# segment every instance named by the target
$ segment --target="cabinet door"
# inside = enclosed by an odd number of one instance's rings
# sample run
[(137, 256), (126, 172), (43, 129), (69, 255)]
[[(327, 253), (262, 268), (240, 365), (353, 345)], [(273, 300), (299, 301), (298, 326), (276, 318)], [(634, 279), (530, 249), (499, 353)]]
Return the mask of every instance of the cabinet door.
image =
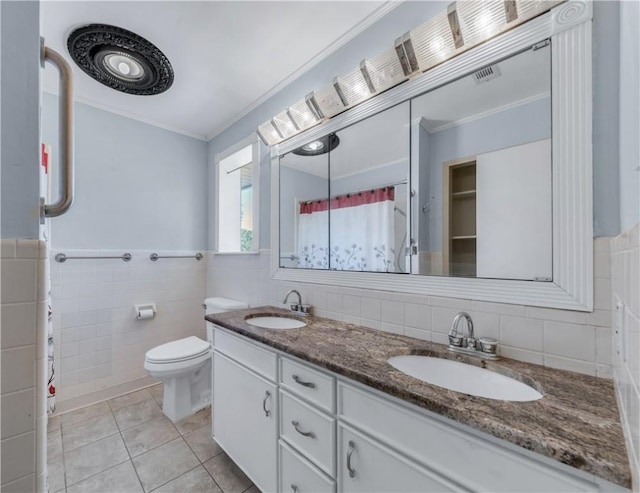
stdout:
[(218, 353), (214, 351), (213, 418), (213, 430), (215, 439), (225, 451), (263, 492), (272, 492), (277, 490), (277, 403), (276, 386)]
[(430, 492), (465, 491), (461, 487), (415, 464), (381, 444), (340, 423), (338, 430), (339, 449), (338, 478), (338, 492), (358, 492), (363, 493), (386, 492)]

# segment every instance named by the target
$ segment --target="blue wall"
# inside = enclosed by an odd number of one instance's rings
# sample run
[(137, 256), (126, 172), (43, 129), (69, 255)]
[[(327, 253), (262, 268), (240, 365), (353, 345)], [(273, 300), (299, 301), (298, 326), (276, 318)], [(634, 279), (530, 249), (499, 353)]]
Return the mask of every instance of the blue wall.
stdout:
[[(207, 184), (207, 143), (80, 103), (76, 103), (76, 202), (69, 212), (51, 222), (53, 248), (92, 249), (131, 249), (190, 250), (206, 248), (207, 224), (206, 209), (208, 189)], [(43, 94), (42, 131), (43, 141), (51, 145), (55, 164), (57, 160), (55, 151), (58, 125), (57, 97), (50, 94)]]
[(1, 238), (39, 238), (39, 179), (40, 147), (39, 143), (40, 53), (40, 35), (39, 31), (40, 15), (38, 2), (29, 1), (15, 2), (4, 1), (0, 3), (1, 15), (1, 105), (2, 127), (1, 144)]
[[(617, 154), (618, 142), (618, 82), (616, 78), (618, 64), (617, 57), (618, 50), (619, 6), (617, 2), (595, 1), (594, 6), (593, 45), (593, 116), (594, 138), (593, 158), (594, 180), (594, 236), (616, 235), (620, 230), (619, 181)], [(368, 56), (377, 54), (392, 45), (394, 38), (418, 25), (447, 7), (447, 2), (405, 2), (320, 63), (311, 69), (239, 121), (213, 139), (209, 145), (210, 176), (211, 184), (215, 178), (212, 173), (214, 156), (254, 132), (257, 126), (312, 90), (322, 87), (332, 80), (335, 75), (347, 72)], [(261, 166), (261, 248), (267, 248), (270, 243), (269, 211), (270, 207), (270, 168), (267, 148), (263, 146)], [(209, 209), (215, 210), (215, 197), (210, 195)]]

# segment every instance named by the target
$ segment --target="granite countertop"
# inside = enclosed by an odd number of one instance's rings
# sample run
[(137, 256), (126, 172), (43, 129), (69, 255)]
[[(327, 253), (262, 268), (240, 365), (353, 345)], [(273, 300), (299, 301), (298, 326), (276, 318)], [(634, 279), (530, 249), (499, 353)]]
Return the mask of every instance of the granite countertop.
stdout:
[[(205, 316), (209, 321), (271, 347), (339, 374), (476, 429), (630, 489), (631, 475), (612, 381), (504, 358), (494, 361), (452, 353), (443, 345), (315, 316), (300, 317), (308, 326), (298, 329), (276, 330), (259, 328), (245, 323), (245, 317), (268, 315), (293, 317), (289, 311), (270, 306)], [(409, 354), (427, 355), (453, 359), (492, 370), (517, 379), (532, 386), (544, 395), (542, 399), (530, 402), (510, 402), (471, 396), (426, 383), (402, 373), (387, 363), (388, 357)]]

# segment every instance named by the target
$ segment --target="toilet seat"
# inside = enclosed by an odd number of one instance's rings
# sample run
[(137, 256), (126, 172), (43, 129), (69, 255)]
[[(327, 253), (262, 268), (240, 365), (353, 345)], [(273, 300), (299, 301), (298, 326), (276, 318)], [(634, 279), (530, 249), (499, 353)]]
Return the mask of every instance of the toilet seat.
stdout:
[(194, 336), (193, 336), (160, 345), (148, 351), (145, 355), (145, 362), (156, 365), (176, 363), (199, 359), (203, 356), (208, 356), (210, 351), (210, 344)]

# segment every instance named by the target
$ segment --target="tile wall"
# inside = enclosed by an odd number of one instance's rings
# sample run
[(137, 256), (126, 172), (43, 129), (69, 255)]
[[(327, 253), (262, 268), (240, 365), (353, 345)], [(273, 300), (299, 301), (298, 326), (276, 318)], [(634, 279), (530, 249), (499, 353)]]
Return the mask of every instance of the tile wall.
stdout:
[(21, 492), (45, 491), (46, 465), (46, 328), (47, 306), (45, 275), (48, 263), (45, 243), (38, 240), (2, 239), (0, 246), (1, 254), (1, 339), (0, 369), (1, 379), (1, 414), (2, 418), (0, 447), (2, 456), (1, 490)]
[(266, 304), (279, 305), (288, 289), (295, 288), (301, 292), (304, 301), (313, 304), (316, 314), (337, 320), (359, 324), (378, 329), (447, 344), (447, 333), (454, 315), (461, 310), (469, 312), (473, 319), (477, 335), (497, 338), (500, 342), (502, 354), (507, 357), (552, 367), (608, 378), (612, 377), (610, 247), (610, 238), (594, 239), (595, 310), (589, 313), (447, 298), (309, 284), (300, 284), (272, 281), (270, 277), (270, 251), (264, 251), (259, 255), (211, 255), (207, 287), (207, 296), (222, 296), (249, 302), (252, 307)]
[[(84, 396), (93, 396), (91, 400), (96, 401), (112, 396), (107, 390), (120, 386), (127, 391), (149, 383), (149, 378), (143, 367), (145, 352), (157, 345), (191, 335), (206, 338), (202, 307), (207, 267), (206, 258), (200, 261), (190, 258), (149, 260), (150, 251), (129, 251), (133, 258), (129, 263), (119, 259), (69, 260), (61, 264), (53, 260), (58, 251), (51, 252), (52, 297), (54, 318), (54, 338), (57, 373), (57, 395), (58, 411), (65, 411), (75, 399)], [(157, 307), (157, 317), (147, 320), (135, 320), (134, 304), (155, 303)], [(67, 256), (121, 256), (123, 251), (100, 250), (63, 250)], [(196, 251), (155, 251), (160, 255), (195, 255)]]
[(623, 423), (627, 439), (629, 455), (633, 473), (634, 491), (640, 491), (640, 319), (640, 224), (612, 240), (611, 250), (613, 310), (614, 348), (614, 373)]

